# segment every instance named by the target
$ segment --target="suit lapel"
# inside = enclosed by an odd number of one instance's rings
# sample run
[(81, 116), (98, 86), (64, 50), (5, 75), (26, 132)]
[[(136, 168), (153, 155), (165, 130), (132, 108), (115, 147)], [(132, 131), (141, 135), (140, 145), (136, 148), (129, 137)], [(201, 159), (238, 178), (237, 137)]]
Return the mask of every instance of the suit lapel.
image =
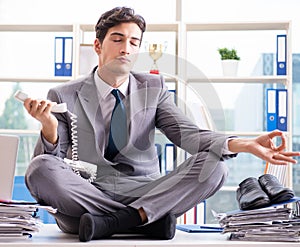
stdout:
[[(143, 126), (143, 123), (145, 119), (146, 113), (146, 109), (148, 97), (147, 86), (147, 81), (142, 81), (144, 82), (139, 81), (131, 74), (130, 73), (129, 82), (129, 93), (127, 101), (127, 104), (129, 104), (130, 113), (129, 116), (129, 132), (132, 133)], [(128, 136), (132, 136), (134, 135), (130, 135)]]
[[(130, 116), (131, 120), (136, 114), (141, 112), (141, 110), (144, 114), (143, 115), (145, 118), (145, 114), (147, 103), (148, 98), (147, 87), (147, 81), (142, 82), (138, 81), (135, 77), (130, 74), (129, 99), (128, 100), (130, 107)], [(139, 119), (142, 120), (144, 119)]]
[(90, 76), (90, 80), (87, 81), (77, 93), (78, 95), (79, 102), (78, 102), (82, 108), (86, 116), (81, 116), (87, 118), (88, 122), (92, 126), (95, 136), (96, 145), (98, 154), (101, 156), (103, 155), (102, 151), (104, 150), (105, 142), (105, 133), (104, 124), (101, 124), (104, 122), (99, 103), (98, 98), (97, 89), (94, 81)]

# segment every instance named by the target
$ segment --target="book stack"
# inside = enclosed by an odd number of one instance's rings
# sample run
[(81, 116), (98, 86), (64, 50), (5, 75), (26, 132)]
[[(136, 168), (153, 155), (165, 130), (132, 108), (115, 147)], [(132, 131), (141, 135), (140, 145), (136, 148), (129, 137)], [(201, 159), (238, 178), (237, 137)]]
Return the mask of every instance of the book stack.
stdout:
[(256, 241), (273, 241), (296, 242), (300, 242), (300, 217), (292, 213), (292, 209), (287, 207), (270, 207), (266, 208), (243, 211), (240, 210), (229, 213), (220, 213), (215, 215), (223, 229), (223, 233), (230, 233), (229, 240)]
[(27, 238), (31, 238), (33, 233), (38, 232), (43, 223), (40, 220), (37, 216), (38, 208), (44, 208), (49, 211), (55, 213), (55, 210), (50, 207), (45, 207), (32, 203), (28, 204), (24, 202), (20, 203), (20, 202), (16, 203), (12, 202), (0, 202), (0, 239), (12, 239)]

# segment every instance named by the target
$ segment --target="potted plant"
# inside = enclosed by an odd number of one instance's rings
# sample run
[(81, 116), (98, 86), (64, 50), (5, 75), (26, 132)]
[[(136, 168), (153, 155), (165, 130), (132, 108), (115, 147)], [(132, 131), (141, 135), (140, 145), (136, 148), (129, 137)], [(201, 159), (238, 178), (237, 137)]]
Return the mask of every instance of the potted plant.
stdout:
[(221, 58), (223, 73), (224, 76), (236, 76), (238, 67), (238, 63), (240, 59), (241, 58), (237, 55), (237, 51), (234, 49), (223, 48), (219, 48), (218, 51), (221, 57)]

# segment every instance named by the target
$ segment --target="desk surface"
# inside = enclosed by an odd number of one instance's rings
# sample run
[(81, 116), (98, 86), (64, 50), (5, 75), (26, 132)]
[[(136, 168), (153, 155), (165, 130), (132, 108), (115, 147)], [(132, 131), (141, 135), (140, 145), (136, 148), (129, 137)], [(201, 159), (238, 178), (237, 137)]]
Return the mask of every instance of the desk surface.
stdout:
[(145, 246), (149, 247), (153, 246), (170, 246), (174, 247), (187, 246), (215, 247), (228, 246), (236, 246), (247, 247), (251, 246), (260, 247), (276, 247), (299, 246), (299, 243), (275, 242), (257, 242), (235, 241), (227, 241), (228, 235), (223, 235), (219, 233), (188, 233), (177, 230), (175, 237), (171, 240), (157, 240), (145, 239), (145, 237), (134, 235), (118, 235), (114, 236), (110, 239), (102, 240), (95, 240), (85, 243), (79, 242), (77, 235), (73, 235), (62, 233), (55, 224), (45, 224), (39, 232), (34, 234), (31, 239), (13, 240), (8, 240), (0, 239), (0, 247), (7, 246), (7, 247), (16, 246), (46, 247), (61, 246), (95, 246), (110, 247), (115, 246), (126, 247)]

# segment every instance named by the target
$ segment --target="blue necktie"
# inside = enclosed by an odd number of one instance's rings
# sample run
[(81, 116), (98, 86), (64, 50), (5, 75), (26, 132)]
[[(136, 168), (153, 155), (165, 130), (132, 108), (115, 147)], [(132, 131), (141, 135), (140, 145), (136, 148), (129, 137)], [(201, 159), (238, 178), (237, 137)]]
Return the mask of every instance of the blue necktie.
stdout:
[(116, 155), (127, 143), (127, 121), (126, 110), (124, 105), (120, 97), (120, 95), (119, 90), (115, 89), (113, 89), (111, 93), (113, 94), (116, 99), (115, 105), (112, 114), (111, 118), (110, 127), (109, 140), (107, 148), (105, 152), (105, 158), (109, 160), (112, 160)]

